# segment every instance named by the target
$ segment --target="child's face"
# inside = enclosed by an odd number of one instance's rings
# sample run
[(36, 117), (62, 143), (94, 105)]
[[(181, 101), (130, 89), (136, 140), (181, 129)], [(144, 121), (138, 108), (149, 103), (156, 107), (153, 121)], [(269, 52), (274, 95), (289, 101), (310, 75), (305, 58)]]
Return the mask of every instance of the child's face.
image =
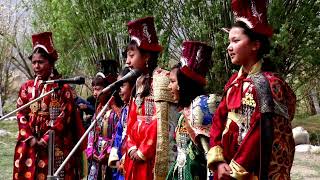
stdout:
[(119, 94), (123, 102), (126, 104), (129, 102), (132, 89), (132, 88), (128, 82), (124, 82), (120, 88), (120, 90)]
[(172, 94), (173, 98), (175, 102), (178, 102), (180, 98), (179, 91), (179, 87), (178, 83), (177, 74), (178, 68), (176, 68), (172, 70), (171, 69), (169, 77), (170, 81), (169, 85), (168, 86), (168, 87), (170, 90)]
[(146, 63), (148, 59), (148, 55), (143, 55), (135, 45), (134, 47), (133, 47), (127, 51), (127, 56), (126, 63), (129, 67), (133, 69), (137, 69), (141, 71), (146, 71), (147, 67), (146, 68)]
[(93, 95), (96, 99), (98, 97), (101, 92), (104, 88), (103, 86), (93, 86)]

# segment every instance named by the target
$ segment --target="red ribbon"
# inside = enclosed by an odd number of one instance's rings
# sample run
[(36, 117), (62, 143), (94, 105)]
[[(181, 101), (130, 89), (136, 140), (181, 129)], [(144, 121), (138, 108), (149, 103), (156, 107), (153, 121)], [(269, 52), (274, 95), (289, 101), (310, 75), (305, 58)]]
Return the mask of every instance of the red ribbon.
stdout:
[(236, 109), (240, 108), (241, 104), (242, 94), (243, 88), (243, 84), (245, 81), (247, 75), (248, 74), (244, 73), (238, 79), (232, 83), (227, 87), (227, 90), (232, 87), (232, 88), (229, 93), (227, 97), (227, 105), (228, 109)]

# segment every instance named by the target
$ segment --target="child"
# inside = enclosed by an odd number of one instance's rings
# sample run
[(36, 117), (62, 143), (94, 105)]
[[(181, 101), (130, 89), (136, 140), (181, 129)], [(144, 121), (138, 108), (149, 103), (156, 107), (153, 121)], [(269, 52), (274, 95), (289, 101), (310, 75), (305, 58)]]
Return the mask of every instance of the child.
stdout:
[(154, 25), (154, 21), (153, 17), (147, 17), (145, 18), (136, 20), (128, 23), (128, 29), (131, 39), (130, 43), (127, 47), (127, 56), (126, 63), (130, 68), (140, 70), (143, 74), (136, 80), (136, 94), (129, 106), (128, 125), (126, 148), (127, 158), (125, 158), (125, 177), (130, 180), (132, 179), (149, 180), (155, 178), (165, 178), (169, 165), (169, 147), (168, 143), (169, 139), (168, 126), (171, 111), (169, 102), (174, 102), (168, 88), (169, 79), (168, 77), (169, 73), (157, 67), (157, 60), (162, 48), (159, 44)]
[[(120, 115), (120, 107), (122, 106), (122, 102), (119, 95), (115, 94), (109, 105), (109, 109), (102, 118), (98, 119), (97, 123), (94, 129), (89, 132), (88, 139), (88, 144), (86, 152), (89, 163), (89, 170), (88, 179), (91, 180), (103, 179), (107, 179), (111, 178), (112, 174), (111, 169), (107, 165), (109, 154), (111, 150), (111, 145), (112, 145), (115, 133), (115, 127), (119, 119)], [(97, 98), (103, 89), (106, 85), (106, 79), (98, 75), (93, 82), (94, 96)], [(106, 103), (107, 99), (103, 97), (105, 95), (101, 95), (99, 99), (99, 103), (96, 112), (95, 116), (97, 115)]]
[[(135, 80), (130, 80), (132, 81), (124, 82), (120, 88), (120, 90), (119, 94), (121, 98), (124, 103), (124, 106), (122, 107), (121, 114), (120, 118), (117, 124), (116, 132), (114, 141), (113, 146), (111, 150), (108, 162), (108, 164), (111, 168), (115, 168), (113, 172), (113, 179), (116, 180), (122, 180), (124, 179), (123, 172), (123, 160), (122, 145), (124, 141), (124, 138), (126, 134), (127, 123), (128, 105), (131, 95), (131, 93), (135, 83)], [(128, 67), (125, 67), (121, 73), (120, 74), (118, 78), (119, 79), (124, 76), (131, 71)]]

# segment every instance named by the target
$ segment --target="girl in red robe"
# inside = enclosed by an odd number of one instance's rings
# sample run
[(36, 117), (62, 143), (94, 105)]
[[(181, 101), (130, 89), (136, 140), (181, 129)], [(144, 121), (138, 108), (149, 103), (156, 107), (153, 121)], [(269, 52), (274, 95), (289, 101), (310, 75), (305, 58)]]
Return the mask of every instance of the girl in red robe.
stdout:
[[(128, 29), (131, 39), (127, 49), (127, 56), (126, 63), (130, 68), (140, 70), (143, 74), (136, 80), (136, 94), (129, 106), (129, 110), (126, 145), (126, 154), (124, 167), (125, 171), (125, 179), (130, 179), (150, 180), (156, 177), (160, 177), (165, 178), (169, 165), (168, 149), (162, 149), (169, 147), (160, 145), (163, 143), (168, 143), (169, 139), (168, 134), (168, 111), (163, 112), (162, 110), (168, 110), (169, 105), (165, 101), (173, 101), (172, 97), (167, 86), (169, 82), (168, 76), (169, 72), (164, 71), (157, 67), (157, 59), (162, 48), (159, 44), (154, 25), (154, 21), (153, 17), (148, 17), (136, 20), (128, 23)], [(162, 82), (166, 82), (162, 89), (157, 86)], [(163, 102), (161, 105), (156, 102), (158, 100)], [(162, 126), (161, 122), (165, 122), (166, 126)], [(157, 140), (161, 143), (157, 145)], [(159, 146), (159, 151), (156, 150)]]
[(232, 0), (232, 8), (237, 17), (236, 22), (229, 31), (229, 45), (227, 49), (233, 64), (241, 65), (239, 72), (232, 75), (224, 89), (224, 96), (216, 112), (214, 117), (210, 135), (210, 144), (211, 148), (208, 154), (208, 165), (215, 173), (215, 179), (278, 179), (290, 179), (290, 171), (293, 161), (295, 146), (292, 134), (291, 123), (294, 115), (295, 109), (296, 98), (293, 92), (283, 79), (268, 70), (268, 61), (262, 57), (269, 51), (269, 43), (268, 39), (272, 34), (272, 29), (268, 26), (266, 16), (266, 1), (256, 0), (246, 1)]
[[(14, 162), (13, 179), (21, 180), (26, 179), (30, 180), (37, 179), (46, 179), (48, 171), (48, 150), (49, 130), (55, 130), (55, 152), (54, 157), (55, 161), (54, 168), (57, 169), (72, 149), (77, 140), (70, 129), (74, 128), (75, 119), (71, 118), (74, 107), (72, 93), (69, 85), (64, 85), (61, 89), (54, 93), (45, 97), (39, 101), (32, 104), (26, 108), (18, 111), (17, 116), (19, 131), (14, 157)], [(54, 65), (58, 57), (52, 43), (52, 32), (45, 32), (32, 36), (33, 48), (33, 52), (30, 58), (32, 62), (32, 67), (36, 77), (34, 80), (29, 80), (21, 86), (17, 103), (17, 107), (20, 107), (43, 94), (58, 86), (57, 84), (41, 84), (42, 81), (56, 79), (60, 77), (56, 70), (54, 69)], [(79, 178), (76, 166), (77, 161), (74, 156), (69, 161), (59, 175), (60, 178), (73, 180)]]

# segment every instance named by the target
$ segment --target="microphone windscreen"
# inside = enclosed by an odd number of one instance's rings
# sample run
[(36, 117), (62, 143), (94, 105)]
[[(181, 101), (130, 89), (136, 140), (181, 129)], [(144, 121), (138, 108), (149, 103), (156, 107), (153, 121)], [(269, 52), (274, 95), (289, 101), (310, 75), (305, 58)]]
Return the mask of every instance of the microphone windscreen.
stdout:
[(130, 80), (138, 78), (141, 74), (141, 71), (140, 71), (136, 69), (132, 69), (131, 71), (122, 78), (121, 77), (122, 82), (130, 81)]
[(77, 77), (75, 78), (76, 84), (85, 84), (85, 78), (83, 77)]

